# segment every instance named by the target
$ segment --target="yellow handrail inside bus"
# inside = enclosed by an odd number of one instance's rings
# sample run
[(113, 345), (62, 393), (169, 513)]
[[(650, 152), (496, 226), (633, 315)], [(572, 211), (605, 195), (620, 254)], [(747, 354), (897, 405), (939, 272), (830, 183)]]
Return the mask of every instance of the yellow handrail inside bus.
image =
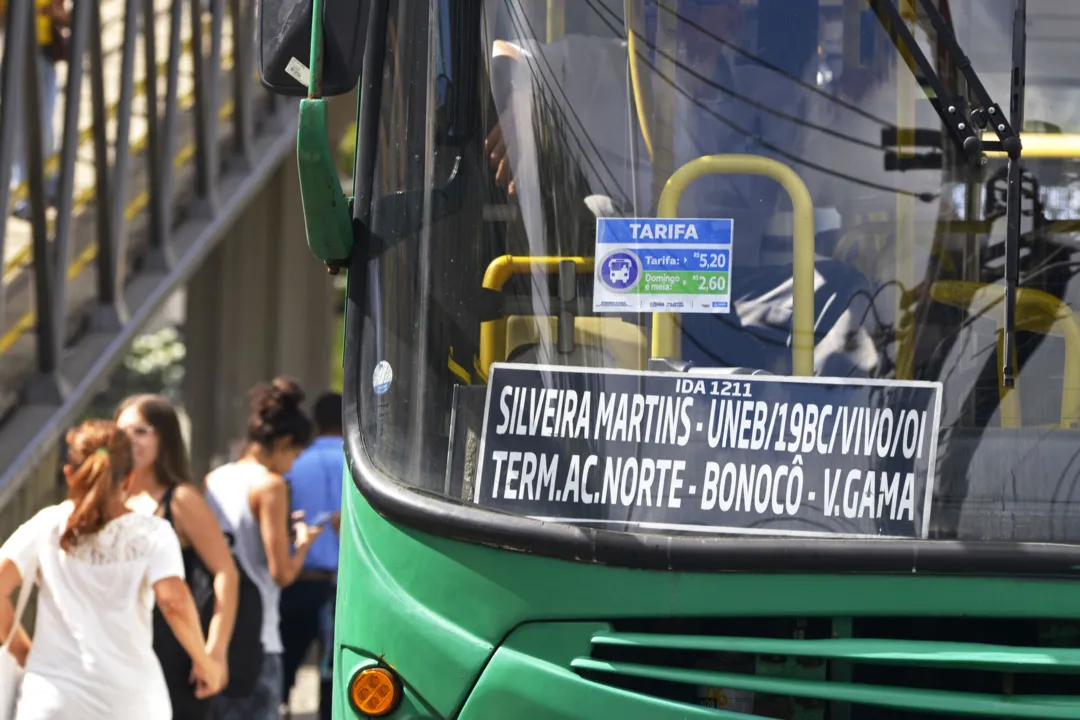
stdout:
[[(658, 217), (676, 219), (682, 194), (692, 182), (706, 176), (716, 174), (735, 174), (765, 176), (781, 185), (790, 197), (793, 208), (793, 261), (792, 369), (795, 376), (812, 376), (814, 372), (814, 245), (815, 237), (813, 203), (807, 187), (795, 171), (773, 159), (752, 155), (731, 154), (700, 157), (682, 166), (667, 180), (659, 201)], [(651, 352), (653, 357), (676, 358), (681, 357), (680, 326), (672, 313), (653, 313)]]
[[(1018, 288), (1016, 295), (1016, 330), (1062, 336), (1065, 342), (1065, 359), (1060, 422), (1062, 428), (1070, 428), (1080, 421), (1080, 323), (1071, 308), (1057, 297), (1033, 288)], [(931, 296), (935, 301), (963, 309), (971, 315), (987, 315), (996, 304), (1003, 303), (1005, 289), (1001, 286), (964, 281), (938, 281), (931, 286)], [(1005, 388), (1001, 381), (1003, 358), (1003, 331), (1000, 318), (994, 317), (998, 324), (998, 366), (1001, 427), (1013, 428), (1021, 427), (1021, 416), (1019, 390), (1015, 388)]]
[[(1030, 158), (1080, 159), (1080, 134), (1065, 134), (1021, 132), (1020, 136), (1023, 148), (1023, 157)], [(992, 158), (1005, 158), (1006, 154), (1002, 151), (986, 151), (985, 156)], [(997, 141), (997, 135), (992, 132), (984, 132), (982, 138), (984, 142)]]
[(547, 9), (546, 18), (547, 26), (546, 37), (548, 44), (562, 38), (565, 34), (565, 0), (547, 0)]
[[(912, 54), (900, 42), (897, 46), (907, 70), (898, 70), (896, 77), (896, 87), (897, 153), (899, 157), (913, 157), (915, 153), (915, 130), (917, 118), (917, 98), (923, 95), (916, 79), (919, 74)], [(915, 198), (898, 192), (894, 199), (895, 217), (895, 238), (893, 246), (893, 276), (904, 289), (916, 285), (914, 262), (916, 240), (915, 223)], [(895, 374), (898, 379), (911, 379), (913, 375), (915, 338), (915, 322), (898, 322), (896, 328)], [(899, 0), (898, 7), (904, 24), (911, 33), (916, 30), (918, 13), (915, 0)], [(898, 318), (905, 318), (906, 310), (897, 296), (895, 311)]]
[[(571, 260), (575, 265), (576, 274), (592, 274), (595, 259), (582, 257), (536, 256), (518, 256), (504, 255), (491, 261), (485, 272), (482, 285), (485, 290), (500, 292), (512, 276), (536, 272), (550, 275), (558, 272), (560, 263)], [(491, 363), (499, 360), (499, 353), (506, 350), (506, 318), (498, 318), (481, 322), (480, 327), (479, 374), (486, 383)]]
[(651, 107), (651, 102), (647, 106), (645, 88), (641, 83), (636, 27), (637, 19), (644, 16), (644, 0), (624, 0), (624, 18), (627, 40), (627, 48), (630, 72), (630, 78), (635, 109), (650, 161), (653, 161), (653, 146), (648, 114)]

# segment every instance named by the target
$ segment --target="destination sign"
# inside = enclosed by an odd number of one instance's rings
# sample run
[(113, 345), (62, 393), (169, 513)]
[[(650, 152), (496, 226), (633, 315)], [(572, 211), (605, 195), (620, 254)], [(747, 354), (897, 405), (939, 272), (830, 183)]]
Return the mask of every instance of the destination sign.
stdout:
[(595, 525), (746, 534), (924, 538), (928, 532), (940, 414), (940, 383), (851, 379), (727, 375), (720, 373), (642, 372), (495, 363), (490, 374), (473, 502), (488, 508), (552, 521)]

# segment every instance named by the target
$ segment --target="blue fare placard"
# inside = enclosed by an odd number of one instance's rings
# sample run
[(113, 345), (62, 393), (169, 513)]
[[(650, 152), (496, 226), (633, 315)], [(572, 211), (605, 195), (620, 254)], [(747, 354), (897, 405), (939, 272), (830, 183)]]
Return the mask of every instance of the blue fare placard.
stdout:
[(692, 312), (725, 313), (730, 311), (733, 223), (731, 219), (702, 219), (598, 218), (597, 223), (597, 241), (593, 293), (593, 312)]
[(941, 383), (830, 378), (739, 377), (706, 373), (657, 373), (525, 365), (495, 364), (490, 374), (474, 501), (484, 507), (553, 521), (611, 527), (776, 535), (925, 538), (928, 534), (941, 403)]

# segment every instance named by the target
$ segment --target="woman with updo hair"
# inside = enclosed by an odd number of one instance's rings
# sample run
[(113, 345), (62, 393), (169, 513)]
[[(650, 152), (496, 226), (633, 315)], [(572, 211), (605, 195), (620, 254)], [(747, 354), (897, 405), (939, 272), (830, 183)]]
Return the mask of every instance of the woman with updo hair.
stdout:
[(256, 688), (250, 696), (239, 698), (220, 696), (213, 701), (212, 716), (220, 720), (264, 720), (280, 718), (280, 705), (284, 701), (282, 653), (283, 648), (279, 630), (279, 605), (280, 589), (291, 584), (299, 574), (304, 560), (320, 528), (306, 525), (300, 512), (292, 517), (293, 539), (289, 534), (290, 521), (288, 491), (284, 476), (313, 436), (313, 423), (301, 408), (304, 397), (302, 389), (290, 378), (278, 377), (268, 384), (256, 386), (252, 391), (251, 410), (247, 426), (247, 447), (238, 460), (215, 469), (207, 477), (207, 491), (223, 526), (232, 532), (234, 539), (233, 549), (237, 560), (259, 589), (263, 606), (262, 641), (264, 656)]
[(68, 485), (68, 500), (42, 510), (16, 530), (0, 548), (0, 637), (8, 638), (14, 624), (13, 591), (27, 581), (39, 587), (35, 633), (32, 640), (20, 625), (9, 650), (24, 669), (15, 720), (170, 720), (173, 716), (167, 685), (153, 647), (152, 610), (157, 605), (179, 643), (191, 657), (197, 696), (206, 698), (222, 690), (226, 666), (208, 654), (195, 603), (185, 580), (180, 546), (172, 527), (161, 518), (133, 513), (124, 505), (125, 486), (132, 468), (132, 449), (127, 435), (108, 420), (88, 421), (67, 433), (68, 463), (62, 468)]

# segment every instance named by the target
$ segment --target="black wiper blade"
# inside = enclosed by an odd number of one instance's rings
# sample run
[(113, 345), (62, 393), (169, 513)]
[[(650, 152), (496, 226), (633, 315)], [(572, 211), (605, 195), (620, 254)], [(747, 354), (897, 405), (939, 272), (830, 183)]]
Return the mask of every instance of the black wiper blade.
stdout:
[[(1014, 375), (1013, 360), (1015, 353), (1015, 307), (1016, 293), (1019, 282), (1019, 256), (1021, 231), (1022, 173), (1020, 163), (1022, 145), (1019, 136), (1014, 133), (1015, 141), (1015, 153), (1009, 151), (1010, 145), (1003, 138), (1002, 143), (1008, 153), (1007, 226), (1005, 245), (1005, 272), (1006, 292), (1005, 303), (1003, 383), (1006, 387), (1014, 387)], [(1014, 15), (1010, 104), (1012, 127), (1023, 127), (1026, 73), (1026, 40), (1027, 0), (1016, 0)]]
[[(923, 88), (942, 121), (949, 135), (972, 164), (986, 164), (985, 150), (1002, 151), (1008, 156), (1007, 224), (1005, 246), (1005, 302), (1003, 384), (1009, 388), (1014, 386), (1014, 371), (1012, 360), (1015, 350), (1015, 299), (1019, 276), (1019, 256), (1021, 209), (1021, 170), (1022, 141), (1016, 129), (1023, 126), (1024, 87), (1026, 72), (1026, 0), (1015, 0), (1009, 118), (989, 94), (957, 39), (933, 0), (918, 0), (920, 6), (945, 46), (957, 70), (962, 73), (976, 104), (968, 117), (962, 100), (949, 92), (918, 45), (893, 0), (867, 0), (902, 57), (923, 84)], [(998, 138), (997, 142), (983, 142), (981, 134), (989, 126)]]

